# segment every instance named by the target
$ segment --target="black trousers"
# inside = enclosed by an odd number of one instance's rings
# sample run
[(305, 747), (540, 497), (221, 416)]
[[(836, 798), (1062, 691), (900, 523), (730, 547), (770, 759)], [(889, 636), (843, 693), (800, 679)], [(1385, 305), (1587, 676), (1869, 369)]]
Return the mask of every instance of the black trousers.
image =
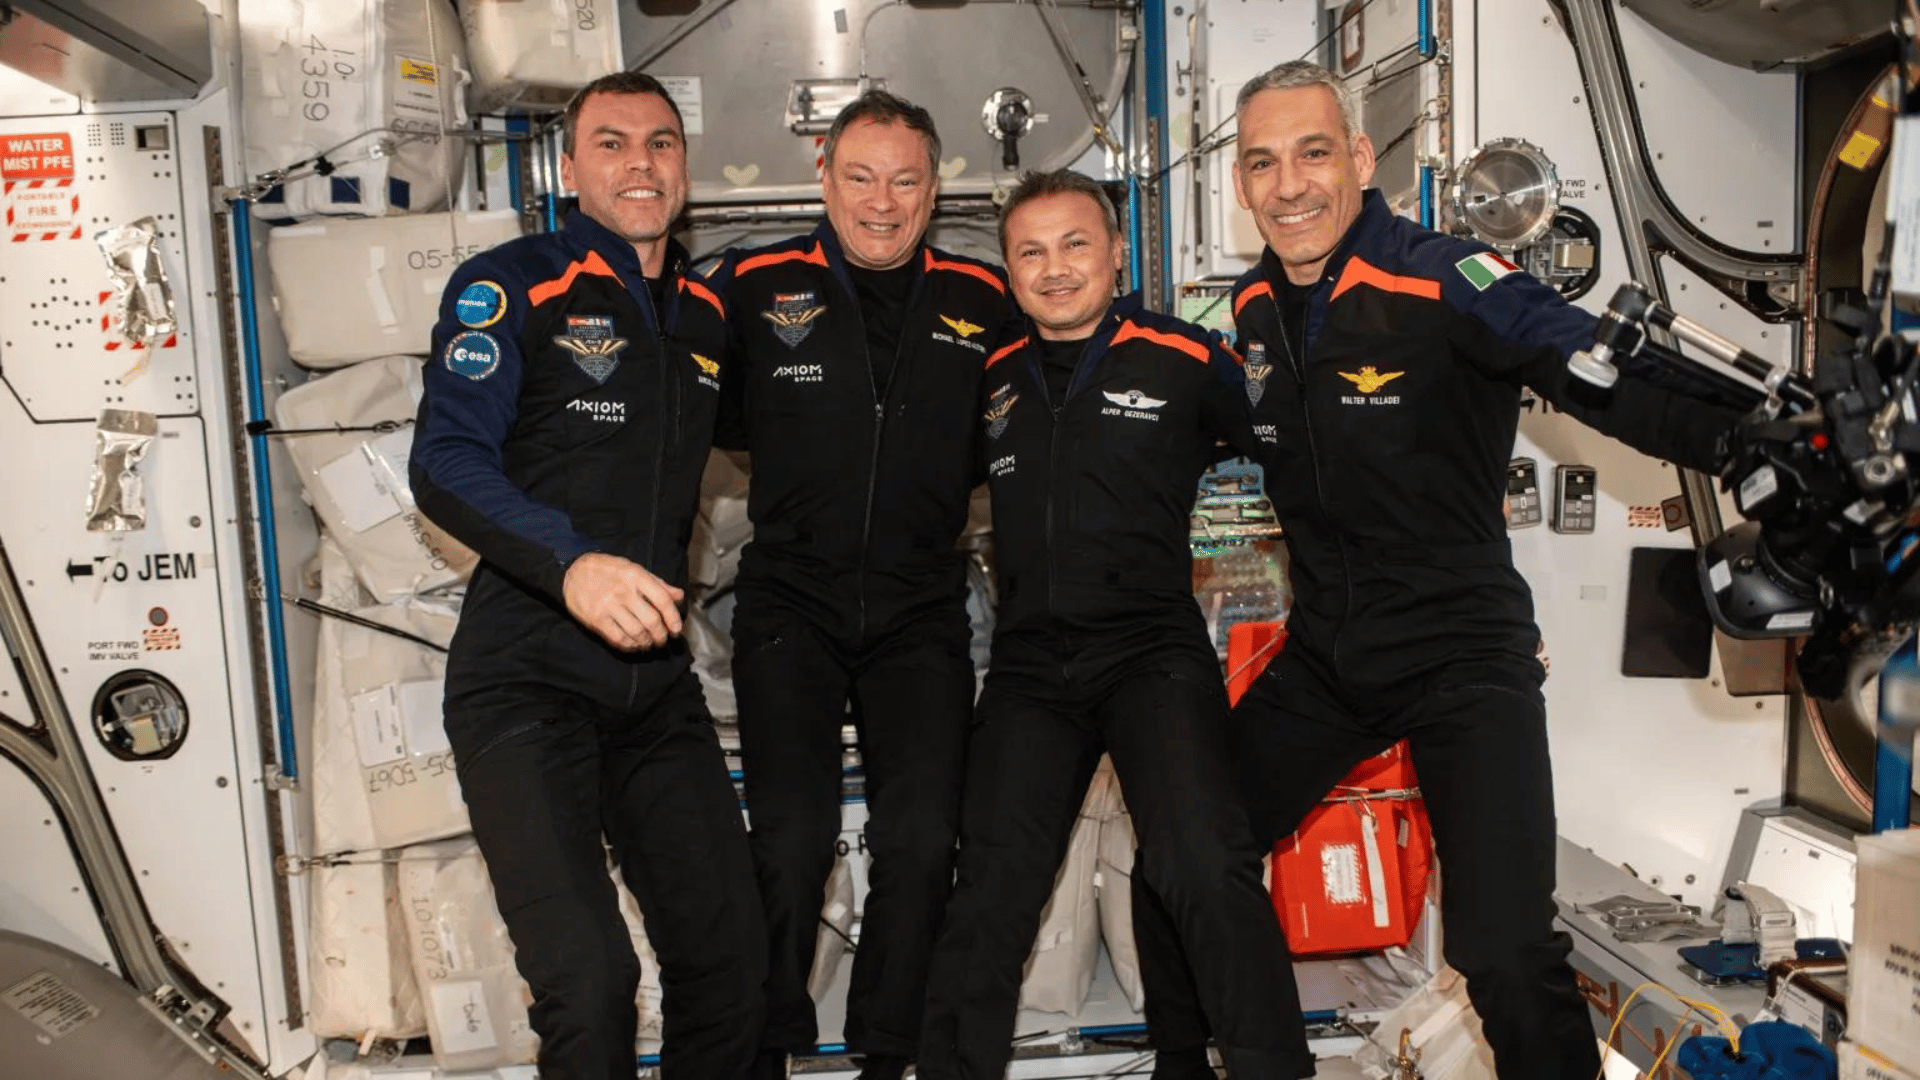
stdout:
[[(1503, 1080), (1591, 1080), (1600, 1067), (1593, 1027), (1567, 958), (1571, 939), (1553, 930), (1556, 835), (1545, 714), (1538, 663), (1526, 655), (1460, 662), (1388, 693), (1351, 693), (1340, 687), (1312, 654), (1289, 647), (1275, 660), (1233, 711), (1234, 733), (1254, 828), (1266, 846), (1289, 834), (1350, 767), (1406, 737), (1422, 790), (1441, 869), (1445, 959), (1463, 974)], [(1152, 895), (1154, 882), (1134, 875), (1134, 914), (1152, 1041), (1161, 1049), (1186, 1049), (1206, 1043), (1205, 1014), (1166, 903)]]
[(532, 990), (531, 1023), (541, 1040), (538, 1063), (543, 1080), (631, 1080), (636, 1074), (638, 965), (607, 869), (607, 845), (637, 902), (661, 967), (664, 1017), (662, 1076), (687, 1080), (746, 1077), (764, 1010), (765, 951), (764, 932), (742, 817), (697, 679), (684, 665), (663, 673), (665, 685), (639, 695), (634, 711), (614, 710), (552, 687), (512, 683), (448, 695), (445, 718), (473, 828), (514, 948), (517, 968)]
[(1089, 682), (1045, 676), (1062, 665), (1042, 661), (1032, 677), (1009, 674), (1003, 643), (996, 643), (995, 666), (980, 703), (970, 746), (957, 886), (934, 956), (919, 1074), (925, 1080), (1001, 1080), (1009, 1062), (1022, 972), (1101, 751), (1111, 754), (1144, 854), (1135, 876), (1149, 876), (1194, 964), (1199, 997), (1240, 1080), (1310, 1076), (1313, 1066), (1301, 1026), (1274, 1023), (1299, 1008), (1279, 929), (1261, 882), (1260, 854), (1236, 791), (1225, 720), (1226, 702), (1218, 665), (1209, 654), (1151, 657), (1112, 665), (1105, 676)]
[(964, 610), (958, 605), (900, 626), (862, 650), (835, 640), (796, 612), (763, 605), (745, 609), (735, 617), (733, 664), (753, 854), (769, 931), (768, 1014), (763, 1046), (788, 1052), (809, 1048), (817, 1040), (817, 1021), (807, 982), (815, 952), (820, 914), (841, 828), (842, 728), (852, 712), (865, 773), (869, 882), (846, 1008), (845, 1041), (856, 1052), (911, 1057), (918, 1046), (929, 958), (951, 889), (965, 740), (975, 689)]

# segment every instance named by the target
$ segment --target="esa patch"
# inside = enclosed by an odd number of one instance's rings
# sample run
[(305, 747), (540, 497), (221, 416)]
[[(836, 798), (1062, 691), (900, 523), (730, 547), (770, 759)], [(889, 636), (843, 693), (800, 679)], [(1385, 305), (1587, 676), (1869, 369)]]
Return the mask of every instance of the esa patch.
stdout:
[(497, 339), (485, 332), (467, 331), (452, 338), (445, 347), (444, 362), (450, 371), (476, 381), (485, 379), (497, 371), (501, 358), (501, 347)]
[(505, 291), (498, 283), (488, 280), (482, 280), (468, 284), (455, 301), (455, 313), (458, 320), (464, 326), (477, 329), (489, 327), (500, 321), (507, 309), (507, 297)]

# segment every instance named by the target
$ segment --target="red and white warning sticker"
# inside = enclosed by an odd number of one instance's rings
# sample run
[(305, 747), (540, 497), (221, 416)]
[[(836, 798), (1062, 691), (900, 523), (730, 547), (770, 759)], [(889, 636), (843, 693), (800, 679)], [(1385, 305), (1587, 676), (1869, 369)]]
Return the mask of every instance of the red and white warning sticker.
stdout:
[(80, 196), (74, 189), (74, 160), (70, 135), (62, 132), (0, 136), (0, 184), (4, 187), (7, 231), (12, 242), (81, 238)]

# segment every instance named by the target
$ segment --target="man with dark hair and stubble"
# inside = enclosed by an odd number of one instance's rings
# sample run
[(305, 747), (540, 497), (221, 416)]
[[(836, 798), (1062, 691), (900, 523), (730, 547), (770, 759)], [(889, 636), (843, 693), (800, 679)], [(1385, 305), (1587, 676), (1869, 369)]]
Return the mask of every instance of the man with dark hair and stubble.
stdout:
[(676, 105), (653, 77), (626, 71), (590, 83), (566, 108), (561, 178), (580, 198), (561, 231), (516, 239), (466, 260), (448, 282), (433, 337), (410, 461), (411, 491), (429, 518), (480, 554), (449, 654), (443, 716), (473, 828), (526, 983), (543, 1080), (631, 1080), (636, 1074), (638, 965), (608, 869), (608, 846), (640, 908), (660, 964), (666, 1029), (660, 1067), (666, 1080), (740, 1080), (747, 1075), (764, 1012), (765, 938), (744, 825), (685, 641), (680, 636), (687, 545), (716, 410), (726, 326), (719, 296), (687, 267), (687, 254), (670, 235), (689, 192), (684, 129)]
[(1100, 754), (1109, 754), (1131, 813), (1143, 860), (1193, 961), (1200, 1000), (1240, 1080), (1286, 1080), (1312, 1069), (1304, 1032), (1272, 1021), (1298, 1009), (1281, 934), (1261, 882), (1261, 855), (1236, 792), (1222, 673), (1191, 590), (1189, 517), (1199, 479), (1226, 440), (1245, 453), (1253, 446), (1239, 361), (1203, 329), (1143, 309), (1139, 295), (1112, 296), (1123, 253), (1113, 205), (1094, 180), (1065, 170), (1023, 177), (1002, 209), (1001, 238), (1012, 289), (1030, 329), (989, 358), (981, 405), (1000, 588), (992, 661), (970, 741), (957, 884), (934, 957), (919, 1075), (927, 1080), (999, 1080), (1007, 1073), (1023, 968)]
[(882, 91), (869, 91), (838, 114), (823, 145), (825, 221), (808, 234), (758, 250), (730, 253), (714, 276), (727, 302), (734, 349), (718, 439), (751, 454), (749, 513), (755, 531), (739, 570), (733, 658), (751, 839), (770, 934), (769, 1014), (758, 1074), (780, 1075), (787, 1055), (816, 1042), (817, 1021), (807, 985), (824, 893), (841, 827), (842, 725), (855, 724), (864, 771), (870, 882), (846, 1008), (845, 1043), (864, 1058), (865, 1080), (898, 1080), (919, 1043), (927, 964), (951, 886), (965, 737), (974, 693), (963, 555), (955, 547), (977, 478), (975, 403), (985, 359), (1011, 311), (1003, 275), (988, 264), (939, 251), (923, 242), (938, 190), (939, 138), (927, 110)]
[[(1292, 61), (1257, 76), (1238, 95), (1234, 191), (1267, 245), (1257, 265), (1233, 286), (1232, 301), (1267, 492), (1285, 532), (1294, 597), (1285, 647), (1238, 703), (1232, 719), (1251, 820), (1264, 845), (1290, 834), (1351, 766), (1406, 739), (1430, 819), (1440, 868), (1445, 960), (1464, 976), (1502, 1080), (1592, 1080), (1600, 1066), (1592, 1020), (1567, 959), (1571, 942), (1553, 927), (1556, 834), (1539, 643), (1528, 586), (1513, 565), (1502, 506), (1524, 386), (1563, 412), (1647, 454), (1712, 472), (1721, 438), (1748, 402), (1724, 385), (1656, 377), (1628, 366), (1612, 391), (1598, 392), (1570, 375), (1567, 357), (1591, 345), (1597, 320), (1481, 243), (1435, 232), (1394, 214), (1370, 182), (1375, 156), (1343, 81), (1321, 66)], [(1208, 1079), (1205, 1020), (1151, 866), (1134, 876), (1134, 914), (1159, 1080)], [(1298, 1014), (1274, 1019), (1297, 1029)]]

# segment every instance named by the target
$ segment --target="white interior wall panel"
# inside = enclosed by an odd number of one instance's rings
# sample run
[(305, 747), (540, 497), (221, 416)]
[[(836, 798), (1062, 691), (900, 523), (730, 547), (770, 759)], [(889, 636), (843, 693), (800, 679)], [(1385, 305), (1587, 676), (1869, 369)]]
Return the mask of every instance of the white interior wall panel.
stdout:
[[(1284, 0), (1278, 3), (1247, 3), (1240, 0), (1211, 0), (1199, 9), (1196, 30), (1205, 35), (1201, 46), (1206, 84), (1198, 92), (1203, 108), (1200, 130), (1203, 135), (1227, 121), (1222, 133), (1233, 132), (1231, 120), (1238, 91), (1247, 80), (1280, 62), (1312, 57), (1313, 47), (1319, 36), (1319, 0)], [(1169, 174), (1169, 206), (1176, 282), (1206, 276), (1237, 277), (1258, 256), (1263, 244), (1250, 218), (1235, 199), (1231, 171), (1237, 146), (1230, 143), (1198, 160), (1205, 188), (1203, 236), (1193, 237), (1192, 176), (1186, 163)], [(1170, 99), (1171, 130), (1176, 134), (1174, 156), (1186, 152), (1191, 96)], [(1170, 19), (1168, 52), (1170, 62), (1186, 63), (1186, 19)]]
[[(1628, 524), (1632, 507), (1654, 507), (1680, 490), (1674, 471), (1558, 414), (1525, 414), (1516, 455), (1536, 458), (1543, 494), (1550, 498), (1556, 464), (1585, 464), (1598, 468), (1599, 521), (1593, 535), (1559, 535), (1544, 525), (1513, 533), (1517, 562), (1534, 588), (1537, 616), (1554, 663), (1546, 685), (1560, 833), (1691, 903), (1711, 902), (1743, 806), (1780, 794), (1784, 752), (1785, 698), (1727, 696), (1717, 654), (1707, 680), (1631, 678), (1620, 675), (1631, 549), (1636, 546), (1689, 546), (1688, 533)], [(1660, 180), (1681, 210), (1720, 240), (1766, 252), (1792, 249), (1796, 153), (1792, 78), (1741, 71), (1698, 57), (1649, 32), (1629, 12), (1618, 12), (1629, 65)], [(1461, 156), (1486, 139), (1515, 135), (1538, 145), (1556, 165), (1568, 203), (1592, 215), (1603, 231), (1601, 279), (1582, 305), (1598, 311), (1628, 272), (1572, 47), (1544, 0), (1481, 0), (1455, 5), (1454, 25), (1462, 36), (1472, 28), (1477, 65), (1456, 75), (1456, 100), (1473, 102), (1454, 140)], [(1790, 357), (1791, 334), (1753, 318), (1670, 260), (1663, 266), (1672, 303), (1682, 312), (1778, 361)]]
[[(204, 127), (228, 125), (228, 100), (218, 90), (175, 113), (136, 111), (0, 119), (0, 138), (39, 137), (8, 145), (8, 255), (0, 277), (0, 484), (9, 499), (0, 527), (67, 706), (75, 715), (98, 785), (155, 924), (196, 977), (231, 1006), (233, 1033), (263, 1059), (289, 1065), (312, 1049), (286, 1008), (251, 673), (246, 652), (245, 598), (219, 336), (211, 205), (201, 139)], [(49, 815), (39, 792), (12, 768), (0, 788), (0, 818), (27, 823), (4, 841), (9, 866), (16, 852), (37, 868), (32, 889), (0, 898), (0, 922), (100, 956), (107, 949), (90, 898), (73, 888), (78, 873), (50, 853), (63, 847), (32, 831)], [(102, 297), (111, 284), (93, 233), (145, 216), (156, 218), (180, 328), (150, 352), (116, 339)], [(157, 672), (181, 691), (189, 713), (187, 734), (177, 753), (163, 760), (125, 761), (113, 757), (90, 731), (94, 695), (111, 674), (135, 668)], [(87, 532), (85, 519), (98, 413), (108, 407), (156, 412), (160, 429), (143, 464), (149, 520), (143, 530), (121, 534)], [(9, 672), (5, 708), (26, 710)]]
[[(85, 532), (84, 497), (93, 460), (92, 424), (54, 424), (31, 432), (33, 455), (7, 456), (0, 466), (0, 485), (19, 499), (6, 518), (6, 540), (58, 685), (76, 719), (107, 809), (156, 924), (205, 983), (219, 993), (248, 991), (230, 1002), (259, 1033), (258, 964), (251, 935), (233, 933), (254, 921), (238, 802), (243, 791), (225, 687), (228, 658), (220, 608), (221, 564), (209, 528), (208, 474), (199, 419), (161, 420), (159, 437), (144, 463), (149, 515), (147, 529), (122, 536)], [(90, 733), (92, 702), (107, 678), (132, 668), (156, 672), (178, 688), (188, 707), (188, 730), (176, 753), (162, 761), (124, 761), (115, 757)], [(15, 441), (19, 413), (0, 417), (0, 437)], [(68, 578), (72, 566), (91, 568), (93, 574)]]
[[(4, 152), (6, 270), (0, 272), (0, 325), (5, 328), (0, 370), (8, 389), (35, 421), (92, 420), (104, 406), (167, 415), (193, 415), (200, 407), (193, 351), (196, 340), (190, 318), (182, 317), (180, 331), (161, 340), (154, 349), (136, 349), (111, 327), (112, 283), (94, 234), (150, 216), (156, 220), (162, 261), (177, 293), (183, 283), (185, 261), (181, 238), (178, 134), (168, 113), (0, 120), (0, 151)], [(142, 150), (141, 139), (165, 141), (166, 150)], [(144, 360), (145, 374), (129, 375)]]
[(49, 941), (118, 973), (118, 965), (93, 909), (66, 835), (50, 803), (25, 771), (0, 763), (0, 848), (0, 865), (28, 870), (0, 875), (0, 927)]
[[(1641, 108), (1641, 126), (1661, 183), (1683, 216), (1724, 244), (1755, 252), (1784, 253), (1798, 250), (1800, 241), (1797, 227), (1798, 113), (1797, 77), (1789, 72), (1760, 73), (1711, 60), (1653, 29), (1633, 11), (1617, 7), (1616, 18)], [(1705, 321), (1710, 312), (1699, 308), (1693, 314)], [(1686, 295), (1674, 294), (1673, 301), (1685, 305)]]

